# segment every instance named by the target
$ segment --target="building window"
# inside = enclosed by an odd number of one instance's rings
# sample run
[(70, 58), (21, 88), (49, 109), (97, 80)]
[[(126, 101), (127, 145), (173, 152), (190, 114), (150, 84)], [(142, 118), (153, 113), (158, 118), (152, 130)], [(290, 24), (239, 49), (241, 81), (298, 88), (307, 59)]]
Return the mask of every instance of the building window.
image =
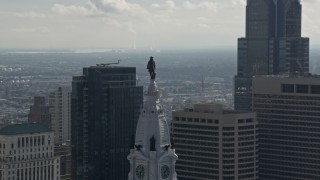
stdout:
[(282, 93), (294, 93), (294, 85), (292, 84), (282, 84)]
[(320, 94), (320, 85), (311, 85), (311, 94)]
[(308, 85), (296, 85), (296, 93), (306, 93), (307, 94), (308, 93), (308, 89), (309, 89)]

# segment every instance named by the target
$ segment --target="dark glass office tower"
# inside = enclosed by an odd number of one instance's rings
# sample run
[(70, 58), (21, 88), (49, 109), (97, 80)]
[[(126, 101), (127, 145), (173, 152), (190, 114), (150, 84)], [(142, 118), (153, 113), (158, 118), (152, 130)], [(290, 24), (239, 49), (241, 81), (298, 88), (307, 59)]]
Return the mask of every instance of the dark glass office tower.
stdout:
[(143, 100), (143, 88), (136, 85), (136, 68), (132, 67), (114, 67), (98, 65), (93, 67), (83, 68), (83, 76), (73, 77), (72, 86), (72, 116), (71, 120), (72, 128), (71, 132), (72, 146), (72, 179), (81, 180), (122, 180), (127, 179), (130, 168), (128, 163), (127, 156), (130, 152), (132, 138), (135, 133), (136, 126), (139, 116)]
[(238, 72), (235, 78), (235, 110), (251, 110), (251, 78), (253, 75), (286, 74), (297, 74), (301, 75), (309, 73), (309, 38), (301, 38), (301, 11), (302, 9), (300, 0), (247, 0), (246, 15), (246, 38), (238, 38)]

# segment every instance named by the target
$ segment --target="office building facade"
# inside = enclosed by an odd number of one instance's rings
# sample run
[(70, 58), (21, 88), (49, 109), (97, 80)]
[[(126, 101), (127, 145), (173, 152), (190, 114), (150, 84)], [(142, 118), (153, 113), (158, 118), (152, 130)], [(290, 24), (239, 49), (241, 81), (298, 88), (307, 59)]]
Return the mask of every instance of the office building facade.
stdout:
[(132, 137), (134, 136), (143, 101), (143, 88), (136, 85), (136, 68), (132, 67), (115, 67), (103, 65), (98, 65), (83, 69), (83, 76), (73, 77), (72, 86), (72, 95), (71, 99), (72, 103), (71, 133), (72, 151), (72, 178), (79, 180), (87, 180), (91, 179), (100, 180), (110, 179), (115, 180), (120, 180), (127, 179), (130, 167), (126, 157), (130, 152), (132, 141)]
[(71, 180), (71, 144), (69, 143), (65, 143), (61, 144), (55, 144), (55, 152), (54, 150), (55, 156), (56, 156), (60, 158), (60, 164), (59, 162), (60, 170), (59, 168), (60, 176), (60, 180)]
[(48, 128), (41, 124), (34, 123), (32, 124), (21, 124), (9, 125), (0, 129), (0, 149), (2, 153), (0, 153), (0, 179), (3, 180), (56, 180), (60, 179), (60, 169), (59, 164), (60, 158), (55, 156), (54, 155), (54, 137), (53, 132), (48, 129)]
[(71, 136), (71, 87), (60, 87), (55, 91), (50, 93), (49, 96), (49, 111), (51, 119), (51, 126), (55, 136), (55, 143), (60, 144), (65, 143), (69, 140), (70, 142)]
[(319, 131), (320, 127), (320, 77), (312, 76), (254, 76), (252, 90), (253, 98), (253, 109), (257, 114), (257, 119), (259, 126), (259, 176), (261, 180), (278, 180), (282, 179), (299, 180), (311, 180), (320, 179), (320, 175), (319, 171), (320, 167), (320, 135)]
[(49, 111), (49, 106), (46, 104), (45, 97), (41, 96), (37, 96), (35, 97), (34, 98), (34, 104), (30, 106), (30, 110), (28, 116), (28, 123), (39, 123), (44, 125), (50, 129), (51, 129), (51, 123)]
[(171, 132), (174, 139), (175, 148), (179, 158), (176, 164), (176, 169), (179, 180), (213, 180), (211, 179), (255, 180), (258, 178), (257, 173), (257, 159), (256, 118), (255, 113), (235, 111), (223, 110), (222, 105), (214, 104), (195, 104), (193, 109), (187, 109), (180, 111), (173, 111), (172, 130)]
[(301, 37), (301, 14), (302, 9), (300, 0), (278, 0), (274, 1), (268, 0), (262, 0), (258, 1), (254, 0), (248, 0), (246, 10), (246, 37), (238, 39), (238, 63), (237, 74), (235, 77), (235, 110), (251, 110), (251, 91), (252, 81), (251, 77), (254, 75), (291, 74), (295, 74), (304, 75), (309, 73), (309, 39)]

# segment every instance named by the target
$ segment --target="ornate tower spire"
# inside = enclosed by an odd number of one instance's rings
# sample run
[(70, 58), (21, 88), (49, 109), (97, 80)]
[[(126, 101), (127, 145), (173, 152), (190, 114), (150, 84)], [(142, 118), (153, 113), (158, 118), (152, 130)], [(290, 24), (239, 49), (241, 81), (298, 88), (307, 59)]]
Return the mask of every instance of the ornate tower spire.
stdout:
[(169, 127), (165, 118), (162, 107), (159, 101), (159, 92), (155, 80), (155, 76), (151, 76), (151, 78), (147, 93), (146, 92), (144, 105), (141, 112), (136, 131), (135, 144), (128, 157), (128, 160), (130, 160), (130, 171), (129, 175), (128, 180), (176, 180), (175, 163), (178, 157), (175, 153), (175, 149), (171, 148), (170, 136), (170, 132)]

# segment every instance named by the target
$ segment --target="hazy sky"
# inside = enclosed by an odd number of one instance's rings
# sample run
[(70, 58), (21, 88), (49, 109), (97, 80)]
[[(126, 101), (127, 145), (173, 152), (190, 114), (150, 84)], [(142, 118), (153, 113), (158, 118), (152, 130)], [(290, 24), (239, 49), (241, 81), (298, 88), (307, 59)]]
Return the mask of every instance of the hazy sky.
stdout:
[[(0, 0), (0, 48), (131, 48), (135, 46), (138, 48), (161, 47), (203, 47), (226, 46), (236, 46), (238, 37), (244, 36), (245, 28), (245, 0)], [(320, 0), (302, 0), (303, 8), (303, 36), (311, 37), (311, 44), (320, 44)]]

